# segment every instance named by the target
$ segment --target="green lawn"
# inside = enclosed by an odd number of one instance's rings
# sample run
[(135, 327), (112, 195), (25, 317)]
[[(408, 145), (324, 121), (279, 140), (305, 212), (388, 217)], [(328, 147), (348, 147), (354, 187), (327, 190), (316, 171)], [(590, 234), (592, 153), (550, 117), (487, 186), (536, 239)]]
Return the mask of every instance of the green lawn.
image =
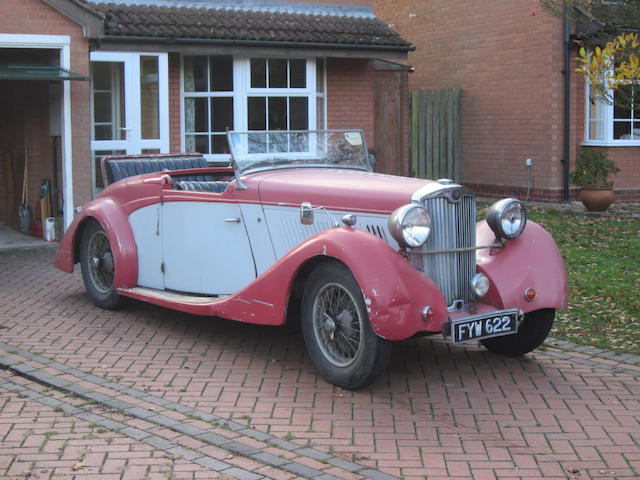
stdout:
[(640, 350), (640, 221), (625, 221), (586, 217), (558, 211), (548, 207), (533, 206), (529, 210), (529, 218), (545, 227), (553, 235), (561, 250), (569, 275), (569, 309), (558, 313), (551, 336), (578, 343), (616, 351), (638, 354)]

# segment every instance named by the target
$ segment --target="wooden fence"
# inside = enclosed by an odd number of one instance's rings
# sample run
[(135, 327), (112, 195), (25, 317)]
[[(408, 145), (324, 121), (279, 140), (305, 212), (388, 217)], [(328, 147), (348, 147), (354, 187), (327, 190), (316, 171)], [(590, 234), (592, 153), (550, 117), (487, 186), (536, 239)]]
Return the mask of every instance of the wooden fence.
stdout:
[(461, 182), (461, 144), (460, 121), (460, 99), (461, 93), (459, 88), (448, 89), (412, 91), (410, 99), (411, 111), (410, 134), (411, 175), (415, 177), (435, 179), (442, 178), (450, 178), (457, 182)]

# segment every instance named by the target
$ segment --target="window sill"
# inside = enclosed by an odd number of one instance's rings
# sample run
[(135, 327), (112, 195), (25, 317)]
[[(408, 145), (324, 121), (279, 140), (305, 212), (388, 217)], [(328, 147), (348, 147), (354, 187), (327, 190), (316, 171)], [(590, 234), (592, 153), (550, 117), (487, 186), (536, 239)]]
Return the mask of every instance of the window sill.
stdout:
[(627, 140), (609, 141), (609, 142), (601, 140), (589, 140), (581, 142), (581, 146), (606, 147), (640, 147), (640, 140)]

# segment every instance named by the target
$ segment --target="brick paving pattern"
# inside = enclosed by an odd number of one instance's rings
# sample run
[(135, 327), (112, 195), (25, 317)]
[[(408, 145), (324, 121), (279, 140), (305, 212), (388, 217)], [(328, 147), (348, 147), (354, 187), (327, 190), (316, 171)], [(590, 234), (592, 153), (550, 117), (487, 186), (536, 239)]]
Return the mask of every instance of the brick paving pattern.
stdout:
[[(621, 357), (587, 349), (576, 351), (562, 342), (549, 342), (546, 348), (520, 359), (500, 358), (475, 345), (453, 347), (436, 337), (405, 341), (396, 346), (389, 369), (369, 388), (354, 393), (337, 389), (318, 377), (305, 354), (300, 332), (294, 328), (262, 327), (188, 315), (133, 301), (117, 312), (99, 310), (86, 296), (79, 274), (67, 275), (52, 267), (52, 251), (0, 253), (0, 357), (20, 375), (0, 370), (0, 479), (115, 478), (330, 478), (528, 479), (535, 478), (566, 479), (640, 479), (640, 370), (635, 357)], [(38, 378), (60, 383), (60, 391), (35, 383)], [(77, 393), (102, 394), (94, 406)], [(213, 417), (230, 421), (234, 429), (210, 422)], [(232, 435), (228, 450), (218, 436)], [(288, 471), (276, 465), (286, 460), (291, 466)], [(218, 435), (203, 439), (202, 432)]]

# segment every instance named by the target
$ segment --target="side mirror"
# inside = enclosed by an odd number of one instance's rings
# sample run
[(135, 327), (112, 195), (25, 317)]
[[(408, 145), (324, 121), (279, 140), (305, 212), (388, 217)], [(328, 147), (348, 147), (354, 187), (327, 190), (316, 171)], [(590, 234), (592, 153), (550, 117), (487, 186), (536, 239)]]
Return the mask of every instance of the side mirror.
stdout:
[(374, 165), (375, 167), (376, 160), (375, 156), (373, 154), (369, 154), (368, 157), (369, 163), (372, 169), (373, 169)]
[(310, 225), (314, 224), (314, 212), (312, 204), (309, 202), (303, 202), (300, 207), (300, 220), (303, 225)]

